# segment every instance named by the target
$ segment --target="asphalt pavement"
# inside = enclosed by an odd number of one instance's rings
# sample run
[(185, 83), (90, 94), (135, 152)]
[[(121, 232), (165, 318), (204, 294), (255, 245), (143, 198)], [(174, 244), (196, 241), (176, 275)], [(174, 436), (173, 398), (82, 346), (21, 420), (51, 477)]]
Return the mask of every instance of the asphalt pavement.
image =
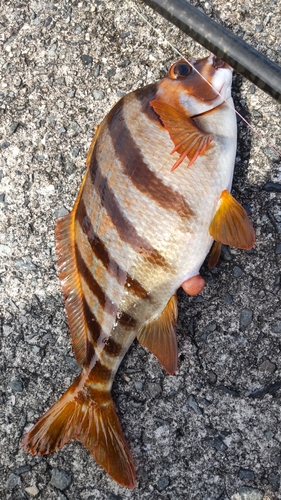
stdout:
[[(178, 56), (124, 1), (104, 0), (2, 0), (0, 7), (1, 52), (0, 111), (0, 310), (1, 317), (0, 382), (0, 498), (10, 500), (28, 499), (57, 500), (185, 499), (192, 500), (281, 500), (280, 480), (281, 458), (281, 312), (280, 307), (281, 273), (281, 159), (238, 118), (238, 146), (233, 188), (233, 194), (247, 210), (256, 230), (257, 242), (249, 253), (226, 247), (217, 267), (211, 272), (203, 265), (202, 274), (208, 283), (199, 297), (189, 298), (179, 291), (179, 317), (177, 331), (179, 346), (179, 367), (174, 377), (167, 376), (155, 357), (135, 342), (121, 365), (114, 384), (113, 397), (136, 466), (138, 486), (133, 490), (122, 488), (113, 482), (79, 443), (73, 441), (55, 454), (40, 458), (30, 456), (21, 449), (22, 435), (64, 391), (79, 372), (72, 353), (63, 300), (57, 275), (54, 242), (55, 219), (71, 211), (85, 168), (85, 160), (94, 130), (116, 101), (124, 94), (161, 78)], [(228, 1), (191, 2), (276, 62), (281, 65), (281, 9), (278, 0)], [(266, 138), (281, 150), (281, 106), (238, 75), (234, 75), (233, 92), (236, 107)], [(139, 1), (133, 3), (144, 13), (158, 30), (187, 57), (198, 58), (207, 55), (205, 50)]]

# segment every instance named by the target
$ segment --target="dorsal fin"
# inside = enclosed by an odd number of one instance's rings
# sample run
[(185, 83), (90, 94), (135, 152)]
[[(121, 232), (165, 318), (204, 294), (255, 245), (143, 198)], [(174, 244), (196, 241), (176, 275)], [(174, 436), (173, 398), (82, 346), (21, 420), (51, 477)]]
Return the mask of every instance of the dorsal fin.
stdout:
[(249, 219), (245, 210), (232, 196), (227, 190), (224, 190), (221, 195), (218, 208), (209, 228), (209, 231), (211, 235), (217, 242), (238, 248), (248, 250), (252, 248), (255, 242), (255, 233), (251, 222)]
[(58, 273), (65, 301), (65, 305), (72, 342), (74, 353), (78, 364), (83, 365), (86, 359), (86, 355), (87, 327), (84, 314), (83, 301), (80, 279), (77, 266), (75, 251), (75, 216), (77, 207), (82, 193), (86, 175), (85, 175), (76, 201), (72, 211), (65, 216), (57, 220), (55, 233)]
[(204, 153), (209, 146), (213, 138), (213, 134), (206, 133), (197, 126), (194, 121), (179, 110), (167, 104), (157, 100), (150, 101), (150, 103), (154, 110), (159, 116), (164, 125), (165, 129), (169, 132), (170, 137), (175, 146), (171, 153), (178, 152), (181, 156), (173, 166), (171, 171), (175, 170), (187, 156), (189, 160), (188, 168), (193, 164), (199, 155)]
[(175, 324), (177, 320), (177, 296), (173, 295), (162, 312), (158, 317), (145, 323), (138, 332), (137, 337), (140, 343), (154, 354), (165, 369), (170, 375), (174, 374), (177, 368), (178, 352), (177, 340), (175, 332)]

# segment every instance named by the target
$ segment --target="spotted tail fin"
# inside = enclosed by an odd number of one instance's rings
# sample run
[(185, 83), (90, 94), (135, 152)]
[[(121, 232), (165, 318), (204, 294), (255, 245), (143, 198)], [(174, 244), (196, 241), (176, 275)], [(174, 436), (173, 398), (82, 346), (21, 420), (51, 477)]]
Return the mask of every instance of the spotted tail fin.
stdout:
[(24, 437), (22, 445), (25, 450), (34, 455), (44, 455), (58, 450), (69, 441), (74, 438), (80, 441), (91, 453), (95, 459), (115, 481), (124, 486), (131, 488), (135, 487), (135, 472), (131, 454), (124, 437), (111, 395), (107, 392), (98, 392), (94, 400), (85, 395), (82, 389), (78, 388), (81, 375), (51, 408), (47, 411)]

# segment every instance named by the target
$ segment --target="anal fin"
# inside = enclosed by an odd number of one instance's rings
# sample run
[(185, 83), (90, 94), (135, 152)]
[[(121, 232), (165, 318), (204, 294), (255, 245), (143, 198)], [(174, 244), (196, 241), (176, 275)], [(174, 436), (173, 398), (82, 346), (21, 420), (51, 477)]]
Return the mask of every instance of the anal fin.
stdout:
[(177, 319), (177, 298), (175, 294), (170, 299), (162, 313), (158, 317), (147, 322), (138, 330), (137, 338), (141, 344), (152, 352), (157, 358), (167, 372), (172, 375), (174, 374), (177, 368), (178, 350), (177, 340), (175, 330), (175, 326)]
[(251, 222), (245, 210), (233, 197), (227, 190), (224, 190), (221, 195), (218, 208), (209, 228), (210, 235), (218, 242), (227, 245), (246, 250), (248, 250), (252, 248), (255, 242), (255, 233)]
[(220, 242), (216, 241), (214, 241), (208, 258), (208, 267), (209, 269), (213, 269), (217, 264), (219, 260), (220, 257), (222, 244)]

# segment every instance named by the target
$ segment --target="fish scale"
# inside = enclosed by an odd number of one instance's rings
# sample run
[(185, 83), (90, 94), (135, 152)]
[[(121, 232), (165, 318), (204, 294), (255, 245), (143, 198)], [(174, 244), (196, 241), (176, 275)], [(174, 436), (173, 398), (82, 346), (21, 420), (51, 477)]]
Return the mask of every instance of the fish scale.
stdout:
[(84, 444), (98, 462), (119, 484), (132, 488), (136, 483), (133, 461), (119, 422), (111, 395), (111, 389), (115, 374), (124, 356), (135, 338), (155, 355), (169, 374), (176, 373), (178, 353), (175, 327), (177, 316), (176, 290), (180, 285), (190, 295), (197, 295), (205, 285), (199, 270), (214, 239), (215, 243), (210, 257), (212, 265), (216, 265), (222, 243), (248, 249), (254, 245), (254, 231), (245, 211), (230, 195), (236, 145), (236, 122), (234, 112), (224, 103), (224, 99), (230, 101), (231, 70), (213, 55), (194, 64), (203, 76), (220, 92), (218, 96), (185, 61), (175, 62), (165, 78), (154, 84), (125, 96), (111, 110), (98, 129), (89, 150), (86, 173), (72, 212), (57, 222), (56, 233), (59, 276), (63, 291), (74, 353), (78, 363), (83, 366), (81, 373), (69, 388), (24, 437), (23, 447), (32, 454), (42, 455), (58, 450), (73, 437)]

